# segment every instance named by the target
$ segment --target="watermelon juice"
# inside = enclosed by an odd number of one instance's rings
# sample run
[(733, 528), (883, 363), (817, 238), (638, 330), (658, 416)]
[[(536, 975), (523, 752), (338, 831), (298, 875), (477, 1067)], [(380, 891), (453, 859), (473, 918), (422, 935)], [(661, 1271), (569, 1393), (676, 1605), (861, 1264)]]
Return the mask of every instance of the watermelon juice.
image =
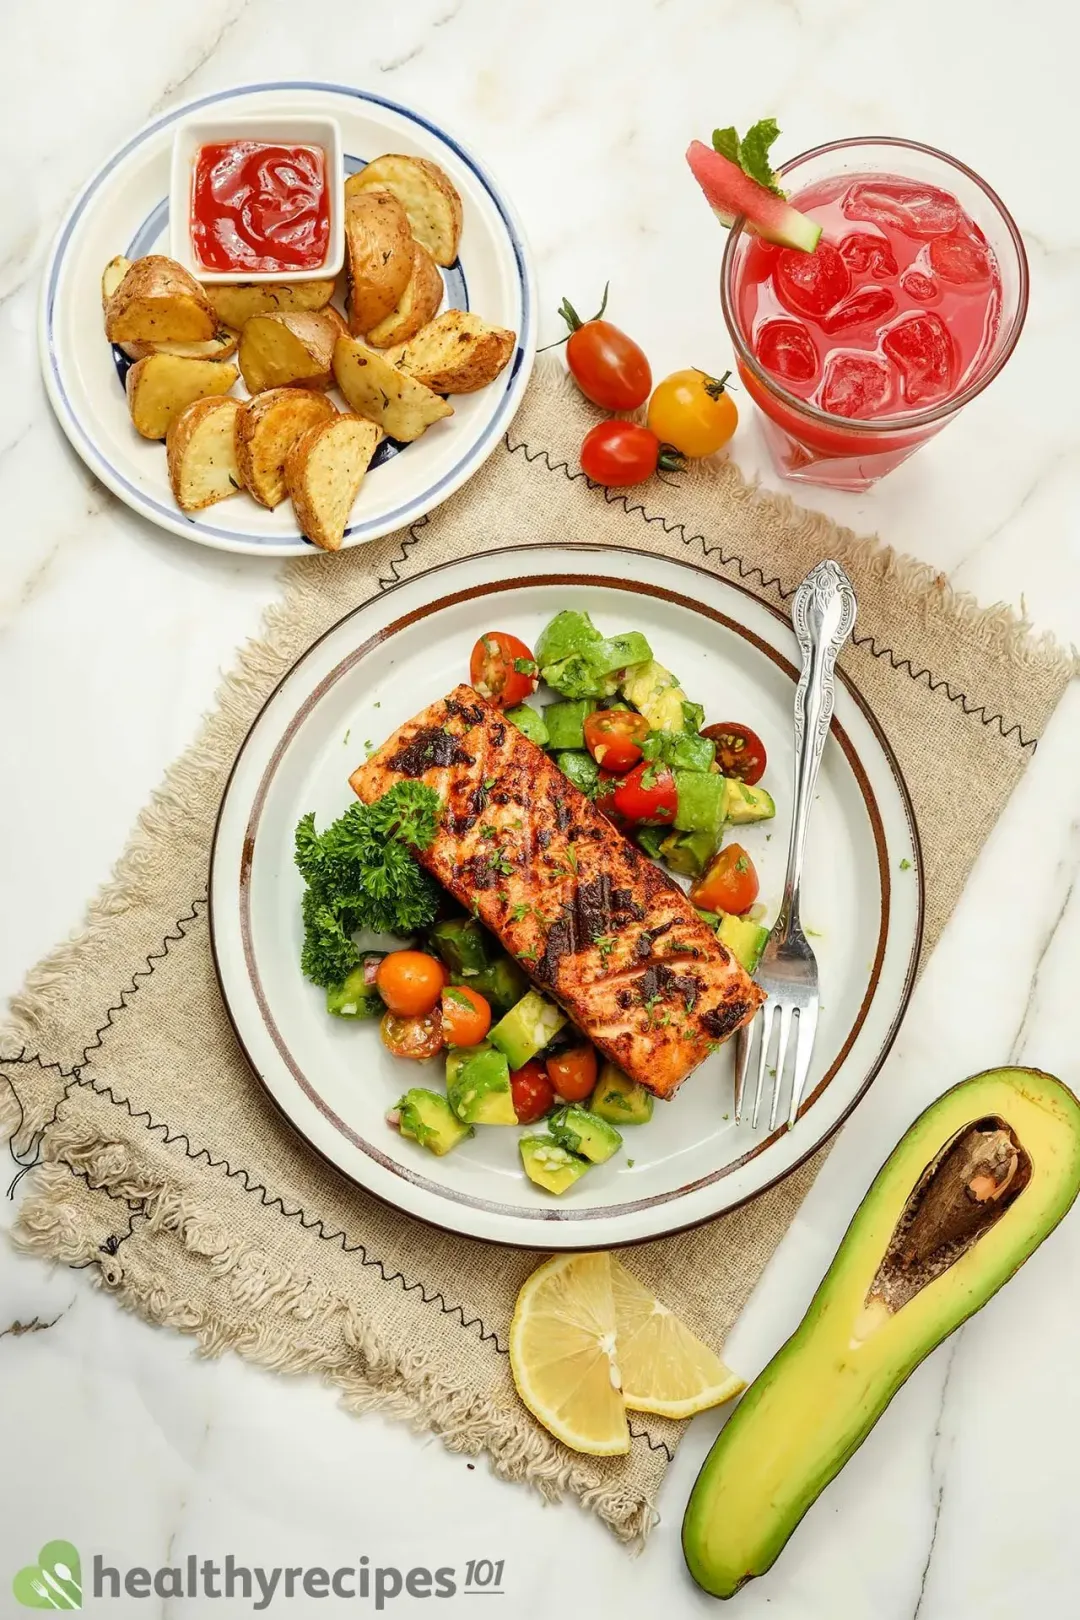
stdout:
[[(778, 467), (788, 477), (840, 488), (865, 489), (898, 465), (946, 422), (997, 373), (1015, 344), (1027, 306), (1027, 270), (1017, 229), (999, 201), (977, 177), (944, 155), (900, 142), (844, 142), (795, 160), (781, 171), (792, 206), (821, 225), (823, 233), (813, 254), (772, 244), (738, 226), (732, 233), (724, 262), (724, 305), (744, 386), (764, 414), (766, 435)], [(909, 172), (896, 172), (897, 149), (919, 156)], [(893, 159), (889, 169), (864, 164), (869, 149)]]

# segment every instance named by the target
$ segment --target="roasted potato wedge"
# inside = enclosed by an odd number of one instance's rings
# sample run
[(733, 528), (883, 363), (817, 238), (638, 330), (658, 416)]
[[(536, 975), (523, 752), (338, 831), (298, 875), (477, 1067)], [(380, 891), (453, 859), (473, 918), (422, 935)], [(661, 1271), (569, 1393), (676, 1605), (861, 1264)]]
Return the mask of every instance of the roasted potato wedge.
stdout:
[(188, 343), (169, 341), (158, 343), (125, 343), (119, 346), (130, 359), (139, 360), (153, 354), (177, 355), (187, 358), (222, 360), (230, 359), (236, 354), (239, 344), (239, 334), (224, 327), (219, 327), (213, 338), (205, 341)]
[(396, 309), (367, 333), (368, 345), (383, 348), (409, 340), (433, 319), (442, 301), (444, 288), (439, 268), (425, 247), (414, 240), (412, 273)]
[(285, 477), (301, 531), (317, 545), (332, 552), (340, 549), (353, 503), (382, 434), (374, 423), (355, 415), (341, 414), (308, 428), (289, 449), (285, 463)]
[(237, 493), (242, 487), (235, 452), (235, 423), (241, 402), (230, 396), (197, 399), (179, 413), (170, 424), (166, 440), (168, 472), (173, 493), (178, 504), (184, 511), (197, 511)]
[(123, 280), (132, 262), (122, 255), (117, 255), (110, 260), (102, 273), (101, 286), (101, 292), (103, 309), (107, 308), (110, 299)]
[(420, 437), (433, 422), (453, 414), (453, 407), (424, 385), (389, 363), (376, 351), (367, 348), (355, 338), (343, 337), (336, 344), (333, 357), (333, 370), (338, 386), (352, 410), (374, 422), (388, 435), (402, 442), (410, 442)]
[(291, 387), (265, 391), (242, 403), (235, 423), (236, 457), (241, 481), (256, 501), (268, 508), (275, 508), (286, 497), (285, 460), (290, 448), (303, 433), (338, 414), (327, 394)]
[(334, 289), (333, 278), (296, 283), (256, 283), (213, 284), (204, 289), (220, 323), (229, 328), (240, 330), (252, 316), (271, 313), (320, 310), (330, 303)]
[(213, 339), (219, 323), (203, 289), (181, 265), (163, 255), (149, 255), (131, 263), (123, 277), (109, 298), (105, 311), (106, 336), (113, 343), (179, 341), (184, 343)]
[(327, 389), (332, 383), (332, 357), (335, 343), (346, 329), (338, 312), (328, 307), (318, 311), (300, 311), (251, 316), (242, 329), (238, 357), (238, 363), (246, 385), (252, 394), (268, 389), (299, 384), (306, 388)]
[(348, 283), (348, 318), (350, 331), (358, 335), (368, 331), (395, 311), (408, 284), (413, 269), (413, 241), (406, 212), (396, 197), (386, 190), (356, 193), (346, 204), (345, 228)]
[(462, 205), (460, 196), (445, 172), (432, 160), (395, 154), (388, 154), (376, 159), (346, 182), (346, 197), (354, 196), (373, 189), (384, 188), (394, 194), (404, 207), (413, 234), (439, 264), (445, 266), (453, 264), (457, 256), (462, 226)]
[(384, 351), (384, 358), (403, 372), (439, 394), (473, 392), (489, 384), (506, 365), (514, 352), (517, 335), (512, 331), (490, 325), (470, 312), (453, 309), (446, 311), (419, 331), (411, 340)]
[(164, 354), (151, 354), (135, 363), (128, 371), (125, 384), (128, 404), (133, 424), (142, 437), (153, 440), (165, 440), (171, 421), (194, 400), (227, 393), (239, 375), (235, 365), (207, 359)]

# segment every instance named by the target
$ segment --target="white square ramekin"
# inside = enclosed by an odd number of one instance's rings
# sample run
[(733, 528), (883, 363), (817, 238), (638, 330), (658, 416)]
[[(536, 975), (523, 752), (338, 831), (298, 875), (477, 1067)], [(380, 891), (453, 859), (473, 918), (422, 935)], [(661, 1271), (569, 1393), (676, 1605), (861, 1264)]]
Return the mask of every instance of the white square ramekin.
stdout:
[[(172, 154), (169, 212), (171, 256), (204, 284), (298, 282), (336, 277), (344, 262), (344, 214), (342, 137), (338, 121), (328, 117), (285, 114), (228, 118), (196, 117), (182, 121), (175, 131)], [(271, 142), (286, 145), (315, 145), (323, 147), (329, 200), (329, 235), (325, 260), (315, 268), (256, 272), (247, 270), (217, 271), (206, 268), (200, 262), (191, 233), (191, 197), (195, 160), (201, 146), (243, 140)]]

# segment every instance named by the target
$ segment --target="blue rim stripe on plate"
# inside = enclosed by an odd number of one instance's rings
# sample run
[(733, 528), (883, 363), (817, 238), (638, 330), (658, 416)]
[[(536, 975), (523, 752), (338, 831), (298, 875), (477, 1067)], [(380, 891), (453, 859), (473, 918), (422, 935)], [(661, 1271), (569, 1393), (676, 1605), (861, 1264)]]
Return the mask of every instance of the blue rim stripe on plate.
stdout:
[(92, 441), (74, 411), (63, 382), (56, 353), (54, 313), (56, 293), (66, 247), (84, 211), (109, 173), (150, 137), (188, 113), (224, 100), (280, 91), (311, 91), (340, 95), (385, 108), (427, 131), (449, 148), (482, 185), (503, 224), (514, 253), (522, 315), (521, 329), (513, 361), (506, 371), (503, 395), (491, 421), (465, 455), (435, 483), (394, 511), (355, 525), (346, 531), (346, 538), (377, 529), (383, 534), (406, 525), (423, 509), (439, 504), (435, 498), (502, 430), (524, 357), (531, 345), (534, 318), (523, 242), (494, 183), (476, 160), (437, 124), (393, 100), (349, 86), (320, 81), (272, 81), (227, 89), (186, 103), (141, 129), (96, 172), (74, 205), (51, 251), (45, 293), (46, 344), (53, 384), (68, 421), (84, 448), (91, 468), (106, 468), (109, 478), (131, 494), (134, 507), (145, 514), (157, 512), (171, 524), (184, 517), (200, 535), (215, 537), (243, 550), (295, 554), (297, 542), (311, 545), (300, 535), (263, 536), (216, 527), (163, 504), (124, 477)]

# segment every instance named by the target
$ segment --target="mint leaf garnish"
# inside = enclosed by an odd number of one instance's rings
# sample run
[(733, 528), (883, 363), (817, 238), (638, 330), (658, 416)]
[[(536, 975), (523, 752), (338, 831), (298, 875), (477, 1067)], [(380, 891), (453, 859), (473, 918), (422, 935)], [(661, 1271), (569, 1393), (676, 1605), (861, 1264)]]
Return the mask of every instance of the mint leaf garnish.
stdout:
[(782, 195), (776, 176), (769, 162), (768, 153), (781, 132), (774, 118), (768, 118), (760, 121), (749, 129), (739, 144), (739, 164), (747, 174), (768, 189)]
[(741, 139), (733, 126), (714, 130), (712, 138), (713, 147), (718, 153), (736, 164), (754, 181), (781, 197), (786, 196), (770, 163), (768, 153), (781, 132), (774, 118), (766, 118), (753, 125)]
[(732, 126), (722, 129), (715, 129), (712, 138), (713, 147), (719, 153), (733, 162), (739, 163), (739, 154), (740, 142), (736, 129)]

